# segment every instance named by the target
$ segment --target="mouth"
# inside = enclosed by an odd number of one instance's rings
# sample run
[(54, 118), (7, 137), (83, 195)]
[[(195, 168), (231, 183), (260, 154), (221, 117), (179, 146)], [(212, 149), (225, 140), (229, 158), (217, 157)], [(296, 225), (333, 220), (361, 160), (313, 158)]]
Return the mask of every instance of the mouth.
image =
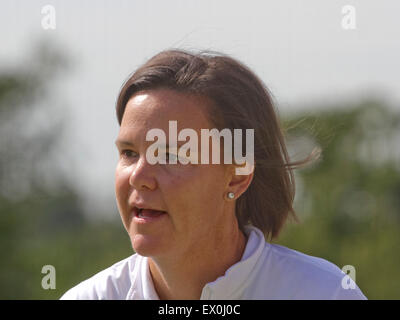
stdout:
[(147, 208), (140, 208), (135, 206), (133, 209), (134, 218), (135, 218), (141, 222), (146, 221), (151, 221), (159, 218), (167, 214), (167, 212), (162, 210)]

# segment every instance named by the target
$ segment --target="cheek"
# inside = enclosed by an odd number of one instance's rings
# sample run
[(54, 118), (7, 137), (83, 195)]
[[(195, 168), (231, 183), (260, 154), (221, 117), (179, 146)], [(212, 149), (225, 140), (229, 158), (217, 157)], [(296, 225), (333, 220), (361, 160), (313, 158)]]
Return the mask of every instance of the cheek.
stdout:
[(170, 205), (176, 216), (180, 215), (177, 223), (187, 224), (198, 221), (211, 220), (215, 217), (215, 212), (220, 208), (223, 196), (223, 177), (218, 170), (211, 170), (205, 167), (194, 167), (193, 170), (188, 170), (183, 174), (166, 179), (166, 183), (168, 187), (169, 192), (165, 194)]
[(115, 176), (115, 191), (117, 203), (122, 219), (124, 215), (124, 214), (127, 209), (128, 205), (129, 189), (129, 173), (127, 169), (128, 168), (123, 168), (119, 166), (117, 166)]
[(117, 198), (121, 197), (120, 196), (123, 192), (126, 187), (127, 180), (127, 176), (122, 169), (118, 166), (116, 170), (115, 177), (115, 190)]

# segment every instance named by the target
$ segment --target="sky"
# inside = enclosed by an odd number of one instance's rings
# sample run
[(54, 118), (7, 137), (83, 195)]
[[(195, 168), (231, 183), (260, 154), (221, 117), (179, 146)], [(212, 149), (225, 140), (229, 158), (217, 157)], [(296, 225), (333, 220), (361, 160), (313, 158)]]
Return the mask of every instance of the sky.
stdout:
[[(313, 110), (320, 105), (328, 105), (339, 101), (352, 101), (375, 94), (385, 98), (394, 108), (400, 109), (400, 39), (400, 2), (395, 0), (322, 1), (278, 0), (274, 1), (190, 0), (147, 1), (100, 0), (68, 1), (2, 0), (0, 6), (0, 70), (28, 62), (32, 47), (39, 41), (53, 45), (73, 61), (71, 67), (52, 85), (57, 95), (52, 98), (53, 108), (68, 108), (67, 133), (59, 147), (69, 160), (64, 162), (59, 157), (60, 166), (85, 198), (85, 204), (91, 212), (115, 212), (114, 175), (118, 154), (114, 143), (119, 129), (115, 114), (115, 101), (122, 83), (139, 66), (159, 51), (170, 48), (215, 50), (231, 55), (248, 65), (264, 82), (273, 94), (279, 112), (283, 114), (302, 109)], [(48, 4), (55, 9), (56, 29), (44, 29), (42, 22), (46, 15), (42, 10)], [(342, 12), (343, 8), (350, 5), (353, 9), (353, 28), (348, 29), (348, 11)]]

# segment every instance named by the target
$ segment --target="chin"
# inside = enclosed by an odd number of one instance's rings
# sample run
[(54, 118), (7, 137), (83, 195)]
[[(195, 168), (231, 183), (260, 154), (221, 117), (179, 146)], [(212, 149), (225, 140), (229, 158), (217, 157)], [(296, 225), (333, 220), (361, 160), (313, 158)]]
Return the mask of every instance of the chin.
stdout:
[(152, 257), (157, 256), (163, 253), (165, 253), (165, 250), (163, 250), (163, 244), (159, 236), (147, 235), (139, 234), (135, 234), (130, 237), (133, 250), (138, 254), (142, 256), (148, 257)]

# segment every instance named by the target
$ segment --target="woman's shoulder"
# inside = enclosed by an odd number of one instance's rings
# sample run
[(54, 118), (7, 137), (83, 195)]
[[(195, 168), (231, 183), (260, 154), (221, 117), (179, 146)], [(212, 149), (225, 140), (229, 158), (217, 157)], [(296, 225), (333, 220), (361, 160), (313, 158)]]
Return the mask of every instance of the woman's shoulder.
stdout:
[(333, 276), (333, 277), (342, 276), (342, 271), (338, 266), (331, 262), (323, 258), (315, 256), (309, 255), (305, 253), (287, 247), (282, 245), (269, 243), (267, 246), (271, 252), (270, 254), (274, 257), (274, 261), (278, 264), (284, 263), (284, 265), (288, 266), (296, 266), (296, 270), (307, 271), (311, 271), (314, 273), (320, 273)]
[(335, 264), (325, 259), (303, 253), (299, 251), (280, 245), (266, 242), (262, 263), (262, 270), (268, 272), (260, 272), (265, 276), (270, 288), (275, 288), (272, 290), (278, 297), (287, 296), (284, 298), (303, 299), (366, 299), (353, 280), (347, 275)]
[(128, 257), (99, 272), (70, 289), (59, 299), (62, 300), (102, 300), (109, 299), (120, 300), (125, 298), (134, 280), (135, 273), (134, 270), (138, 256), (136, 253)]

